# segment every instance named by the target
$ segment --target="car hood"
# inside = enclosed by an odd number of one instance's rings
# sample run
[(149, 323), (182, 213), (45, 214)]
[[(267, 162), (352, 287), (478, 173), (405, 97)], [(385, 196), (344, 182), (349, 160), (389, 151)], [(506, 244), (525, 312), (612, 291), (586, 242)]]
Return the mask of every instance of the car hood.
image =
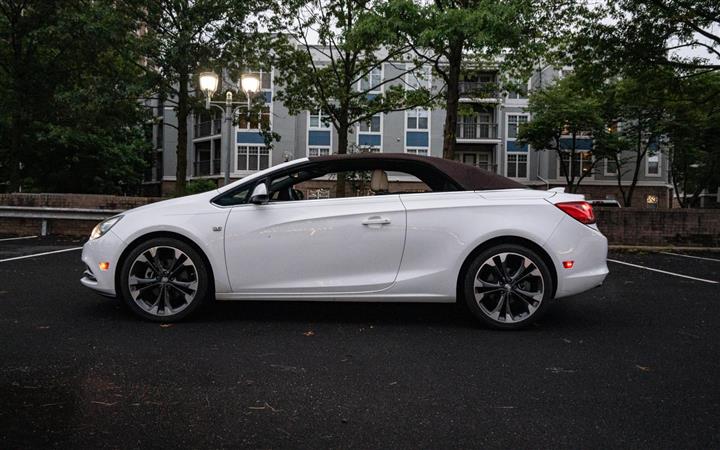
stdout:
[(181, 213), (185, 211), (191, 212), (193, 211), (197, 212), (198, 205), (205, 205), (209, 204), (210, 200), (219, 194), (219, 190), (212, 190), (206, 192), (175, 198), (160, 201), (128, 210), (122, 213), (124, 215), (133, 215), (143, 213), (158, 213), (165, 212), (169, 210), (173, 210), (173, 212)]

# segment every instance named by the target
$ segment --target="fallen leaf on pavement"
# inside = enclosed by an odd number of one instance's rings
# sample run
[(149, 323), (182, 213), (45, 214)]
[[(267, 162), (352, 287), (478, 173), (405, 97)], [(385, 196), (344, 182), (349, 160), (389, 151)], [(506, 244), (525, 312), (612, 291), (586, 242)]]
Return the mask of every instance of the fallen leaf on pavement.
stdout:
[(160, 327), (163, 328), (169, 328), (173, 326), (173, 324), (167, 323), (163, 323), (165, 324), (160, 324)]
[(304, 332), (303, 335), (306, 336), (310, 337), (315, 335), (315, 332), (311, 330)]
[(651, 371), (651, 368), (649, 367), (637, 365), (635, 366), (642, 371), (647, 372)]

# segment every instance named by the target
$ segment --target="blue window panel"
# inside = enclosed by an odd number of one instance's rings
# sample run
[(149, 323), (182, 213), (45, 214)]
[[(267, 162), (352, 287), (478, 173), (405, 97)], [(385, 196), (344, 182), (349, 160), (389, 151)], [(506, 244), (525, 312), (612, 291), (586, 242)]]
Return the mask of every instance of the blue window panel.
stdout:
[(366, 97), (368, 101), (370, 101), (374, 100), (377, 96), (379, 94), (366, 94)]
[[(583, 138), (576, 138), (575, 149), (581, 151), (588, 150), (592, 150), (593, 146), (593, 142), (591, 138), (581, 137)], [(572, 138), (560, 138), (560, 148), (569, 150), (572, 149)]]
[(406, 145), (409, 147), (428, 147), (428, 142), (429, 140), (427, 132), (410, 132), (410, 131), (406, 133)]
[(308, 140), (309, 145), (320, 146), (330, 146), (330, 131), (309, 131)]
[(381, 146), (381, 135), (377, 134), (359, 134), (358, 141), (358, 145), (363, 146)]
[(265, 92), (264, 90), (263, 95), (265, 99), (265, 103), (271, 103), (272, 101), (272, 92), (266, 91)]
[(528, 150), (528, 146), (527, 144), (521, 145), (515, 141), (509, 140), (507, 142), (507, 151), (510, 152), (527, 152)]
[(237, 132), (237, 143), (248, 144), (265, 144), (264, 138), (261, 133), (255, 132)]

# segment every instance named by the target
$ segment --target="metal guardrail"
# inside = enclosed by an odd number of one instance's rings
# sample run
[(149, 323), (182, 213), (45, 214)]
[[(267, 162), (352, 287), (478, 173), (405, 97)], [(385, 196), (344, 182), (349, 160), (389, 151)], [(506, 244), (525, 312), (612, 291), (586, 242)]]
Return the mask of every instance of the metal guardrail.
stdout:
[(56, 219), (79, 220), (103, 220), (107, 218), (123, 212), (125, 210), (115, 209), (98, 209), (76, 208), (44, 207), (14, 206), (0, 206), (0, 217), (38, 219)]

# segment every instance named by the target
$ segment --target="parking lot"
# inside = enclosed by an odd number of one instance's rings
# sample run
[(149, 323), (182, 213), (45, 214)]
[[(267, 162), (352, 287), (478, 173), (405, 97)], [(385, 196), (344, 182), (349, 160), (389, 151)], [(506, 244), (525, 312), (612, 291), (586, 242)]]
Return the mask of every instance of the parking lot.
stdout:
[(448, 447), (567, 448), (650, 447), (655, 448), (717, 448), (720, 444), (720, 283), (720, 253), (613, 252), (606, 284), (583, 295), (557, 301), (538, 325), (521, 332), (501, 332), (482, 328), (453, 305), (234, 302), (214, 304), (189, 321), (171, 325), (142, 322), (115, 301), (100, 297), (79, 285), (82, 268), (78, 241), (35, 238), (0, 242), (0, 449), (39, 446), (98, 448), (162, 447), (343, 448), (444, 448)]

